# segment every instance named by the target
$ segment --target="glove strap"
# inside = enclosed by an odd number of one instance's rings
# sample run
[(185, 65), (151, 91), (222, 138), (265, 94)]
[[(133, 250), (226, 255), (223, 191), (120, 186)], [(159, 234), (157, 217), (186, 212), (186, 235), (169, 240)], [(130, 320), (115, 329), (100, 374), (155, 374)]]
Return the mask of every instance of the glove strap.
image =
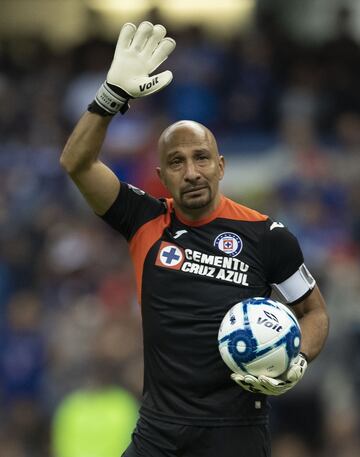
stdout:
[(309, 362), (308, 356), (303, 352), (300, 352), (300, 355), (302, 355), (304, 359), (305, 359), (308, 364)]
[(117, 114), (119, 111), (122, 115), (128, 110), (129, 106), (128, 101), (130, 97), (121, 89), (109, 84), (105, 81), (100, 87), (97, 93), (93, 102), (88, 106), (88, 111), (96, 113), (102, 116), (111, 116)]
[(105, 110), (100, 106), (99, 106), (95, 100), (94, 100), (88, 105), (87, 109), (89, 112), (97, 114), (104, 117), (111, 116), (113, 115), (109, 113), (109, 112)]

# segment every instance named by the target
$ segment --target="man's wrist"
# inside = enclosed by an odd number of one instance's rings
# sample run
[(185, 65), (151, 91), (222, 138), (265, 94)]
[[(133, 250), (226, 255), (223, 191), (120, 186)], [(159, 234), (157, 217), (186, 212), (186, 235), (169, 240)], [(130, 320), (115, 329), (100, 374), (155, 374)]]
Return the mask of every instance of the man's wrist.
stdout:
[(100, 116), (105, 117), (113, 116), (115, 114), (112, 114), (107, 111), (100, 106), (96, 101), (97, 100), (93, 100), (88, 106), (87, 109), (89, 112), (100, 115)]
[(302, 355), (304, 359), (305, 359), (307, 363), (309, 363), (309, 359), (308, 355), (301, 351), (300, 350), (300, 355)]
[(88, 107), (88, 111), (104, 116), (112, 116), (118, 113), (124, 114), (128, 110), (129, 106), (128, 101), (130, 97), (127, 93), (120, 88), (112, 85), (105, 81), (100, 87), (97, 92), (94, 100)]

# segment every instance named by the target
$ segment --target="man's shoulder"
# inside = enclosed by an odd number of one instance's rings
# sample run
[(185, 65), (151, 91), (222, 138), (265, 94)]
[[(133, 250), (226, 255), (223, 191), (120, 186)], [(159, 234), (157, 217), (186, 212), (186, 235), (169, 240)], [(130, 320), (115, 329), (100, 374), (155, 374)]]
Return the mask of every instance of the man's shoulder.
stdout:
[(127, 240), (132, 239), (135, 233), (142, 227), (155, 220), (162, 219), (168, 221), (170, 210), (172, 203), (169, 199), (159, 199), (152, 196), (143, 190), (131, 184), (122, 181), (119, 193), (113, 204), (105, 214), (100, 217), (115, 229), (124, 235)]
[(221, 212), (219, 215), (220, 218), (233, 219), (231, 220), (250, 222), (263, 222), (269, 220), (269, 216), (262, 213), (256, 210), (241, 204), (227, 197), (224, 197), (224, 204)]
[(174, 209), (174, 202), (173, 198), (163, 197), (164, 198), (159, 198), (159, 200), (163, 205), (166, 213), (171, 213)]

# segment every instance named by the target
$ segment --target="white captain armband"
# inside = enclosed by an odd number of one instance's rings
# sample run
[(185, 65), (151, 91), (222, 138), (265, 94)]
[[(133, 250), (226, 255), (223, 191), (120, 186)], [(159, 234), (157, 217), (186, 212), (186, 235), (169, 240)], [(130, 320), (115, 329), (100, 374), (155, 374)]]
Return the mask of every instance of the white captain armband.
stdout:
[(283, 282), (279, 284), (273, 283), (271, 285), (276, 292), (280, 295), (280, 298), (284, 299), (286, 303), (291, 304), (300, 300), (311, 292), (315, 286), (316, 282), (315, 280), (305, 265), (306, 264), (302, 264), (296, 272)]

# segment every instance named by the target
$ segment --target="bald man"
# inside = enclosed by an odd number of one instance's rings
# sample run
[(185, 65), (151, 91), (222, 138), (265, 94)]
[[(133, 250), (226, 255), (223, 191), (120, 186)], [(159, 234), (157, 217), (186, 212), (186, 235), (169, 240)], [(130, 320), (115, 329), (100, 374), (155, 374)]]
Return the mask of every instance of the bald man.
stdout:
[[(171, 125), (161, 135), (159, 141), (159, 167), (155, 170), (172, 197), (165, 199), (155, 199), (142, 190), (123, 182), (98, 158), (112, 115), (111, 111), (118, 88), (107, 81), (72, 133), (61, 156), (61, 163), (96, 214), (121, 234), (128, 242), (136, 276), (138, 298), (142, 313), (144, 356), (144, 387), (140, 416), (125, 457), (270, 457), (270, 439), (268, 427), (268, 395), (279, 395), (294, 387), (304, 374), (308, 362), (315, 358), (322, 348), (327, 334), (328, 320), (324, 302), (315, 281), (307, 269), (297, 239), (280, 223), (272, 221), (269, 217), (226, 198), (218, 188), (224, 173), (224, 158), (219, 153), (214, 135), (203, 125), (192, 121), (181, 121)], [(217, 336), (220, 323), (230, 307), (239, 301), (252, 297), (269, 297), (274, 289), (298, 316), (302, 331), (301, 353), (281, 379), (259, 378), (230, 373), (220, 357), (217, 346)], [(129, 43), (129, 36), (135, 31), (128, 25), (120, 43)], [(142, 34), (151, 32), (148, 23), (140, 29)], [(142, 87), (152, 87), (150, 81)]]

